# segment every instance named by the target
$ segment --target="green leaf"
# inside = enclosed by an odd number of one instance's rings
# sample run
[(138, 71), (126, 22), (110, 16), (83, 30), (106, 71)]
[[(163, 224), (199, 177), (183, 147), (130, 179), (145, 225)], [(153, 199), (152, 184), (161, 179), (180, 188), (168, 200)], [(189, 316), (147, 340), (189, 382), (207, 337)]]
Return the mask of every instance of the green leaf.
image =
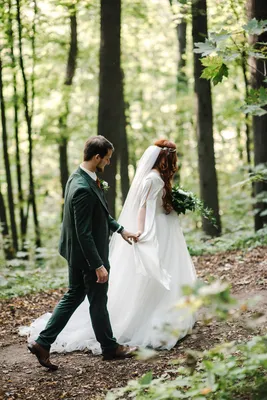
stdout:
[(259, 92), (259, 97), (258, 97), (260, 104), (264, 105), (267, 104), (267, 89), (263, 87), (260, 87), (259, 91), (258, 94)]
[(196, 211), (202, 215), (202, 216), (210, 221), (210, 223), (216, 226), (216, 220), (213, 214), (213, 210), (210, 209), (204, 206), (203, 202), (195, 195), (191, 192), (183, 190), (182, 188), (176, 185), (172, 189), (172, 204), (174, 211), (178, 214), (185, 214), (187, 210), (192, 211)]
[(151, 382), (153, 377), (152, 375), (152, 371), (150, 371), (144, 375), (139, 379), (139, 383), (142, 385), (149, 385)]
[(224, 63), (221, 57), (217, 56), (212, 57), (212, 56), (205, 58), (201, 60), (202, 64), (205, 68), (202, 73), (201, 78), (204, 78), (212, 81), (214, 85), (215, 85), (222, 81), (223, 77), (228, 77), (228, 67)]
[(233, 51), (232, 48), (230, 53), (228, 52), (222, 55), (224, 61), (228, 63), (229, 62), (235, 61), (236, 60), (240, 58), (241, 56), (240, 52)]
[(245, 113), (246, 114), (251, 114), (255, 116), (262, 116), (266, 114), (267, 114), (267, 111), (262, 108), (258, 105), (253, 104), (251, 105), (246, 105), (242, 107), (241, 106), (241, 111)]
[(259, 214), (261, 217), (267, 216), (267, 209), (263, 211)]
[(231, 33), (228, 31), (224, 29), (222, 29), (218, 32), (210, 32), (209, 37), (210, 40), (214, 43), (219, 43), (225, 41), (229, 38), (231, 37)]
[(247, 54), (252, 57), (259, 59), (266, 59), (266, 55), (263, 54), (265, 53), (261, 53), (258, 51), (256, 52), (252, 51), (248, 51), (248, 53)]
[(267, 31), (267, 20), (263, 20), (259, 21), (255, 18), (254, 18), (242, 27), (249, 35), (259, 35)]
[(213, 42), (208, 39), (206, 39), (205, 42), (201, 42), (195, 43), (195, 46), (194, 53), (198, 53), (203, 55), (201, 56), (205, 56), (209, 55), (215, 51), (216, 47), (216, 46)]
[(0, 287), (3, 286), (7, 286), (8, 285), (8, 281), (5, 279), (6, 278), (0, 275)]

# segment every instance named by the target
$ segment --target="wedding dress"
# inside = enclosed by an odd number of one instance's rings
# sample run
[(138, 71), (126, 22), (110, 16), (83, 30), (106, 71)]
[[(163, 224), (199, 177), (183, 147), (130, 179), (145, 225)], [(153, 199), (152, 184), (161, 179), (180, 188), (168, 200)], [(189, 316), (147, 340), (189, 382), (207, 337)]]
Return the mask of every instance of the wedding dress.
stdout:
[[(161, 149), (156, 146), (150, 146), (140, 161), (137, 172), (118, 222), (131, 231), (137, 231), (137, 217), (138, 209), (143, 206), (146, 208), (144, 231), (137, 242), (131, 246), (118, 235), (113, 235), (110, 246), (110, 264), (109, 291), (108, 308), (114, 335), (120, 344), (137, 345), (141, 347), (149, 346), (155, 348), (170, 349), (191, 330), (195, 322), (195, 316), (186, 309), (175, 308), (175, 304), (181, 299), (183, 285), (193, 285), (196, 279), (196, 275), (179, 222), (178, 215), (173, 211), (167, 216), (162, 206), (162, 199), (164, 183), (157, 171), (151, 169)], [(100, 344), (96, 341), (89, 317), (89, 305), (86, 297), (70, 319), (68, 323), (52, 345), (51, 352), (66, 352), (89, 349), (95, 353), (101, 353)], [(34, 340), (45, 326), (51, 315), (46, 313), (34, 321), (30, 327), (22, 327), (20, 333), (29, 335), (28, 341)]]

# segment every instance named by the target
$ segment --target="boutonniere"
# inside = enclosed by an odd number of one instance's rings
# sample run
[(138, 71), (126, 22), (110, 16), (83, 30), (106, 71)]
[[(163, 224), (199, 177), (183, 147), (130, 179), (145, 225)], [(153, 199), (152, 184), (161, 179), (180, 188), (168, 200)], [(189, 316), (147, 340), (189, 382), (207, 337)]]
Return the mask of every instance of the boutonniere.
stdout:
[(100, 185), (101, 189), (105, 192), (107, 192), (110, 187), (109, 186), (107, 182), (103, 180), (100, 180)]

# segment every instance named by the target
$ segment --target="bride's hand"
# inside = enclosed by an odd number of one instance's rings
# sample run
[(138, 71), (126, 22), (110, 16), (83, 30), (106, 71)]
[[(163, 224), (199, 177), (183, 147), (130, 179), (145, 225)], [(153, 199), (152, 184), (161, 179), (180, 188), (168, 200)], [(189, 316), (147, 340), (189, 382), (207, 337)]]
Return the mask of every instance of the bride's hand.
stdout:
[(138, 240), (138, 235), (127, 231), (124, 229), (121, 233), (121, 235), (125, 241), (126, 241), (131, 245), (132, 245), (132, 241), (134, 241), (136, 243)]

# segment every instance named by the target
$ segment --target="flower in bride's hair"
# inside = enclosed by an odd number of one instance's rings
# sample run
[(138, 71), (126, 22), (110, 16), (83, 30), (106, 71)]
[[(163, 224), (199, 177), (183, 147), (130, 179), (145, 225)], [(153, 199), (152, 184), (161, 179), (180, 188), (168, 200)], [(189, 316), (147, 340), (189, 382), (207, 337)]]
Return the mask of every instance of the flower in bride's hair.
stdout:
[(106, 181), (102, 180), (100, 180), (100, 185), (101, 189), (105, 192), (107, 192), (110, 187)]

